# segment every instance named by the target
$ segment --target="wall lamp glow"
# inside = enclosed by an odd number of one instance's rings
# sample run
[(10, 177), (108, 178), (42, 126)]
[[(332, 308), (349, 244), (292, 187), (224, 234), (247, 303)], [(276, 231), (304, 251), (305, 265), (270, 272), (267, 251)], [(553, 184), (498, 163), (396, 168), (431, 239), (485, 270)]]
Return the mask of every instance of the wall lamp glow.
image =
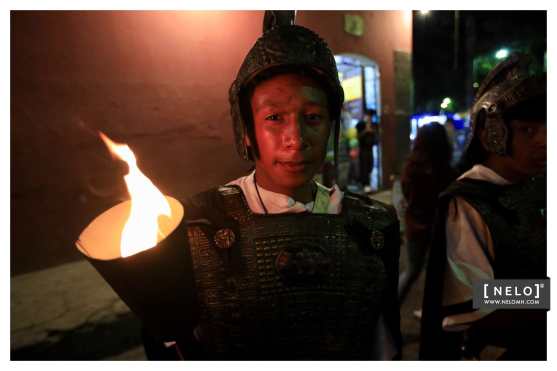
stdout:
[(509, 54), (509, 50), (505, 48), (502, 48), (495, 53), (495, 57), (498, 59), (502, 59), (507, 58)]

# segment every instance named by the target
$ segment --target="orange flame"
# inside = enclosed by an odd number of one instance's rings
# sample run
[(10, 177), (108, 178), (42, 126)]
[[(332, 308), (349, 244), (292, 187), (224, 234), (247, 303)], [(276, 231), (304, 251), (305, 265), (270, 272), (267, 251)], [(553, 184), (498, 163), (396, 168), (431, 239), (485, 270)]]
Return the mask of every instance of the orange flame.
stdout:
[(124, 177), (131, 200), (131, 207), (129, 217), (122, 231), (120, 246), (121, 254), (124, 257), (129, 256), (156, 246), (161, 235), (158, 219), (162, 214), (171, 218), (171, 209), (169, 204), (164, 196), (151, 181), (138, 169), (135, 155), (127, 145), (114, 142), (103, 133), (99, 132), (101, 138), (114, 155), (128, 164), (129, 168), (129, 173)]

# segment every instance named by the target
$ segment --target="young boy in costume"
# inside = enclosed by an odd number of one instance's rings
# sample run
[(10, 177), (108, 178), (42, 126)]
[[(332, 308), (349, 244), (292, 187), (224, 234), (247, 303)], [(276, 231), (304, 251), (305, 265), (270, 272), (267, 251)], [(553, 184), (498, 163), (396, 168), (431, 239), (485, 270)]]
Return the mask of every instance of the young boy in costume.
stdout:
[(188, 253), (191, 263), (192, 301), (191, 327), (184, 330), (182, 338), (146, 337), (146, 350), (150, 358), (162, 357), (160, 345), (163, 341), (179, 350), (183, 359), (314, 359), (391, 359), (400, 357), (401, 340), (397, 296), (399, 241), (398, 221), (393, 210), (385, 205), (367, 198), (342, 192), (337, 186), (328, 189), (314, 181), (314, 176), (322, 168), (329, 136), (334, 135), (336, 153), (343, 96), (334, 57), (324, 41), (312, 31), (293, 24), (293, 12), (266, 12), (264, 32), (247, 55), (229, 92), (236, 144), (239, 153), (244, 159), (255, 163), (255, 170), (248, 175), (184, 201), (185, 213), (188, 219)]

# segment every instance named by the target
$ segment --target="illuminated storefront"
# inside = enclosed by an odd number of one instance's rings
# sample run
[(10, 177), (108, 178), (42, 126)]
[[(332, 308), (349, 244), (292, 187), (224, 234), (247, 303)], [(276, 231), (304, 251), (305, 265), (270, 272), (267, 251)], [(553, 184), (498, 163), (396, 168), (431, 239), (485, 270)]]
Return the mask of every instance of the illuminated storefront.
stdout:
[(342, 54), (334, 56), (345, 96), (344, 110), (341, 140), (341, 150), (343, 156), (339, 156), (339, 182), (348, 185), (353, 181), (354, 175), (349, 168), (347, 173), (345, 161), (355, 161), (358, 146), (357, 133), (355, 127), (358, 121), (362, 119), (364, 111), (372, 109), (376, 112), (374, 122), (379, 139), (377, 145), (373, 147), (373, 168), (371, 174), (371, 185), (373, 190), (379, 189), (382, 181), (381, 150), (381, 110), (380, 87), (380, 77), (379, 66), (369, 58), (355, 54)]

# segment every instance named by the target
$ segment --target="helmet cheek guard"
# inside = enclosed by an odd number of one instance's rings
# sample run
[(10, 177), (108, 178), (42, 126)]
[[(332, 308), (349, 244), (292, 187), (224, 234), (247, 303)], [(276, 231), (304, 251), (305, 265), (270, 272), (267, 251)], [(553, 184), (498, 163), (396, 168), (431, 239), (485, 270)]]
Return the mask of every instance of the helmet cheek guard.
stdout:
[[(250, 150), (246, 140), (248, 136), (247, 124), (245, 121), (241, 112), (239, 90), (236, 85), (236, 80), (232, 85), (229, 91), (229, 101), (231, 108), (231, 113), (233, 124), (233, 129), (237, 151), (242, 159), (248, 161), (253, 161), (254, 159), (252, 154), (254, 150)], [(253, 138), (249, 139), (253, 141)]]
[[(294, 11), (266, 11), (264, 21), (264, 33), (256, 42), (246, 56), (239, 70), (236, 78), (229, 90), (229, 100), (237, 153), (245, 160), (252, 161), (258, 156), (258, 152), (249, 104), (248, 90), (267, 78), (283, 73), (295, 73), (308, 74), (323, 86), (327, 95), (334, 139), (335, 165), (337, 159), (340, 124), (340, 113), (344, 99), (344, 95), (339, 79), (334, 57), (324, 40), (311, 30), (294, 24)], [(247, 137), (251, 146), (246, 143)]]
[(508, 130), (501, 116), (496, 117), (492, 117), (488, 114), (486, 122), (487, 138), (487, 149), (491, 152), (500, 155), (505, 155), (509, 152), (507, 150), (508, 134)]
[(485, 146), (487, 151), (502, 156), (507, 154), (508, 130), (507, 125), (506, 125), (502, 114), (499, 110), (496, 104), (491, 104), (489, 107), (485, 108), (485, 118), (486, 141)]

